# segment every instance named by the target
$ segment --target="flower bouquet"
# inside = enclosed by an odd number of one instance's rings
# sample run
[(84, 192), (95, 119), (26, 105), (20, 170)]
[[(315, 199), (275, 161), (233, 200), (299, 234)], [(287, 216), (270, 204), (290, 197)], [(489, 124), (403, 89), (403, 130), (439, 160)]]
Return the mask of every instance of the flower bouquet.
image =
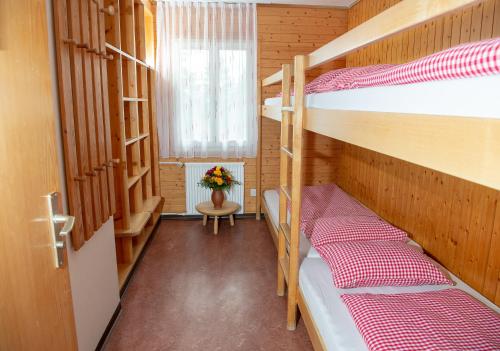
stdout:
[(204, 188), (208, 188), (212, 190), (212, 196), (211, 198), (215, 208), (221, 208), (224, 200), (224, 196), (223, 191), (229, 191), (233, 185), (239, 185), (240, 183), (234, 179), (230, 171), (221, 166), (217, 166), (208, 170), (198, 184), (200, 186)]

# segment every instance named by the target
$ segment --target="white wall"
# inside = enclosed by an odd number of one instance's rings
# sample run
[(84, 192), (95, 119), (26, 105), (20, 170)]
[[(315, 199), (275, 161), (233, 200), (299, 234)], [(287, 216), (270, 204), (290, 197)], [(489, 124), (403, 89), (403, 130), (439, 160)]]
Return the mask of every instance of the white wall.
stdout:
[[(78, 345), (80, 351), (91, 351), (95, 349), (120, 301), (118, 275), (117, 271), (113, 219), (109, 219), (79, 251), (73, 251), (69, 237), (67, 242), (68, 252), (68, 263)], [(49, 51), (51, 55), (53, 82), (53, 96), (58, 96), (53, 25), (53, 12), (51, 0), (46, 1), (49, 30)], [(58, 131), (57, 150), (59, 155), (61, 184), (65, 184), (62, 141), (59, 111), (56, 110), (56, 124)], [(63, 186), (61, 190), (65, 210), (67, 214), (67, 201), (65, 188)], [(53, 106), (59, 106), (59, 101), (55, 101)]]
[(113, 219), (111, 217), (80, 250), (75, 252), (68, 241), (68, 255), (70, 278), (79, 349), (81, 351), (94, 350), (120, 301), (119, 294), (119, 286), (116, 262)]

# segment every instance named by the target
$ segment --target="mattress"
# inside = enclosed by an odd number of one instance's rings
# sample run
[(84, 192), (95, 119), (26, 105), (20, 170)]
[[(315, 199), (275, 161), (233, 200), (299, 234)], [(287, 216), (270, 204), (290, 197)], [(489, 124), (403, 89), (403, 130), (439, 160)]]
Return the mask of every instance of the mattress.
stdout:
[[(307, 108), (366, 111), (440, 115), (489, 118), (500, 118), (500, 105), (498, 101), (498, 88), (500, 84), (500, 75), (488, 76), (462, 79), (435, 81), (414, 84), (345, 90), (307, 95), (306, 100)], [(276, 98), (269, 98), (265, 100), (265, 105), (281, 106), (281, 97)]]
[[(333, 284), (331, 273), (326, 263), (320, 258), (314, 258), (308, 257), (303, 260), (299, 273), (299, 285), (316, 327), (323, 340), (327, 350), (345, 351), (350, 350), (364, 351), (368, 349), (351, 316), (340, 296), (346, 293), (383, 293), (387, 294), (415, 292), (434, 291), (449, 288), (447, 285), (435, 286), (391, 287), (373, 287), (350, 289), (337, 289)], [(496, 306), (456, 277), (450, 274), (452, 278), (456, 283), (456, 287), (465, 291), (495, 311), (500, 312), (500, 308)]]

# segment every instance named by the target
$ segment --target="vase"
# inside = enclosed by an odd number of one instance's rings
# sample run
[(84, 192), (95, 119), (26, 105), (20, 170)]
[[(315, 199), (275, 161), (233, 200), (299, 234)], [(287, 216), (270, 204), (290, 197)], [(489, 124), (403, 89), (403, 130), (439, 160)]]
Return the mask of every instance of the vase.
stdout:
[(222, 208), (222, 205), (224, 201), (224, 194), (222, 190), (213, 190), (212, 192), (211, 199), (213, 203), (215, 209), (219, 209)]

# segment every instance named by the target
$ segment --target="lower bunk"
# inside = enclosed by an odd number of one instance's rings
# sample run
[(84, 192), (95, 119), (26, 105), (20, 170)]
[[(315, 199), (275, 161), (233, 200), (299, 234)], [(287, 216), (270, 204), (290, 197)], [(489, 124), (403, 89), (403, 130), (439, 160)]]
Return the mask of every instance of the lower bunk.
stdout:
[[(348, 289), (337, 289), (332, 282), (332, 275), (328, 266), (321, 258), (308, 258), (303, 259), (299, 272), (299, 295), (298, 304), (300, 312), (315, 350), (333, 350), (340, 351), (355, 350), (360, 351), (369, 349), (346, 305), (340, 296), (344, 294), (360, 294), (364, 293), (379, 294), (393, 294), (426, 292), (450, 289), (450, 285), (434, 285), (403, 287), (371, 287)], [(449, 274), (455, 284), (453, 288), (464, 291), (497, 313), (500, 313), (500, 309), (491, 302), (453, 275)], [(431, 332), (428, 337), (433, 337)], [(500, 318), (498, 322), (500, 328)]]
[[(361, 294), (374, 294), (384, 297), (396, 294), (403, 294), (418, 295), (439, 291), (453, 291), (457, 289), (470, 295), (492, 311), (494, 327), (489, 329), (500, 331), (500, 308), (488, 300), (442, 267), (439, 268), (453, 281), (454, 285), (384, 286), (378, 287), (344, 288), (337, 288), (332, 279), (334, 275), (329, 266), (323, 259), (318, 251), (312, 245), (305, 233), (301, 230), (299, 250), (299, 260), (300, 264), (297, 305), (315, 350), (376, 350), (373, 346), (373, 340), (367, 340), (361, 332), (350, 310), (344, 301), (343, 296), (357, 296)], [(263, 208), (273, 239), (277, 242), (279, 215), (279, 193), (275, 190), (266, 190), (263, 195)], [(491, 336), (486, 347), (477, 347), (478, 343), (472, 343), (470, 348), (458, 348), (474, 350), (500, 349), (500, 336), (496, 339), (499, 345), (491, 347)], [(412, 349), (411, 345), (405, 348), (400, 342), (405, 338), (400, 338), (394, 342), (395, 350)], [(421, 331), (429, 334), (429, 338), (433, 338), (433, 331)], [(408, 244), (419, 247), (417, 243), (409, 240)], [(310, 211), (303, 207), (304, 217)], [(374, 321), (377, 326), (385, 323), (381, 321)], [(329, 194), (323, 191), (323, 197), (328, 198)], [(453, 332), (459, 334), (460, 325)], [(439, 349), (453, 349), (457, 345), (451, 344), (450, 348)], [(460, 314), (460, 308), (456, 308), (456, 313)], [(371, 342), (372, 347), (367, 346)]]

